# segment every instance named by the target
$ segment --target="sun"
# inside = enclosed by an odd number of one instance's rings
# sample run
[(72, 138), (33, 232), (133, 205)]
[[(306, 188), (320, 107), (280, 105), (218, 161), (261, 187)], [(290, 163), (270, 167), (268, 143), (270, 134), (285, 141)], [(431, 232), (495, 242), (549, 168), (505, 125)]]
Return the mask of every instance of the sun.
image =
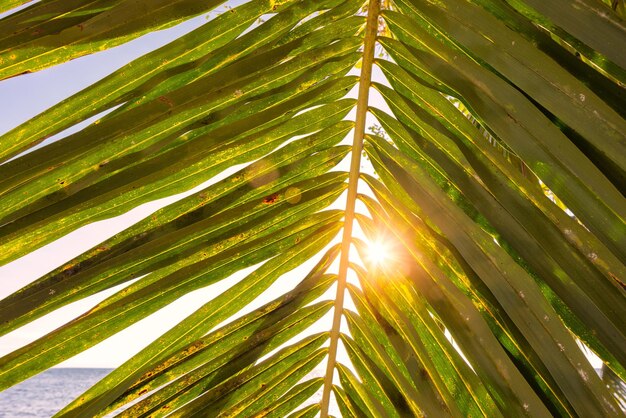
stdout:
[(376, 266), (380, 266), (385, 264), (390, 260), (392, 256), (391, 252), (391, 247), (388, 243), (381, 239), (377, 239), (372, 241), (369, 241), (366, 249), (366, 253), (367, 261), (372, 264)]

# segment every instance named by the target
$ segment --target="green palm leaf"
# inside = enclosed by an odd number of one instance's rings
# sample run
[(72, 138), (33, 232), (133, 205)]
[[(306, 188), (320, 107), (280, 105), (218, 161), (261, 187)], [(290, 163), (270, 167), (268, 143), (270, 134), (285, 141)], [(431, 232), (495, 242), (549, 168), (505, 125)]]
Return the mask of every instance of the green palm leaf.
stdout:
[[(72, 303), (86, 308), (84, 313), (0, 358), (0, 391), (79, 354), (202, 288), (217, 289), (194, 310), (58, 412), (57, 416), (161, 416), (326, 417), (333, 413), (357, 417), (434, 416), (624, 416), (623, 388), (626, 375), (626, 128), (624, 92), (626, 27), (619, 4), (577, 0), (570, 5), (550, 0), (396, 0), (102, 1), (9, 1), (0, 8), (0, 80), (4, 80), (102, 51), (215, 10), (216, 17), (170, 43), (140, 57), (0, 136), (0, 262), (8, 264), (86, 225), (124, 215), (146, 203), (186, 193), (101, 242), (0, 300), (0, 337), (10, 338)], [(591, 352), (601, 361), (608, 386), (589, 363)], [(389, 246), (387, 260), (376, 261), (375, 242)], [(80, 130), (76, 126), (93, 117), (99, 118)], [(86, 305), (87, 297), (100, 297), (96, 305)]]

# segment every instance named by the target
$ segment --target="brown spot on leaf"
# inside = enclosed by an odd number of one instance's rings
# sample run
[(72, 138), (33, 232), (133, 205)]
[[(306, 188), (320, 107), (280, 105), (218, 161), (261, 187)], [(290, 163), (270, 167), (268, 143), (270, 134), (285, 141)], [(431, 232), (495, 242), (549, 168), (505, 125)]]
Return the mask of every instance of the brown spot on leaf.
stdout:
[(276, 193), (273, 194), (264, 198), (263, 201), (264, 204), (273, 204), (277, 202), (278, 200), (279, 195)]
[(175, 105), (174, 104), (167, 96), (161, 96), (157, 99), (160, 101), (166, 104), (167, 105), (171, 108)]
[(626, 283), (623, 282), (625, 281), (620, 280), (616, 275), (610, 272), (608, 272), (608, 275), (613, 279), (619, 283), (622, 287), (626, 289)]
[(74, 275), (78, 270), (77, 266), (70, 266), (63, 271), (63, 274), (67, 277)]

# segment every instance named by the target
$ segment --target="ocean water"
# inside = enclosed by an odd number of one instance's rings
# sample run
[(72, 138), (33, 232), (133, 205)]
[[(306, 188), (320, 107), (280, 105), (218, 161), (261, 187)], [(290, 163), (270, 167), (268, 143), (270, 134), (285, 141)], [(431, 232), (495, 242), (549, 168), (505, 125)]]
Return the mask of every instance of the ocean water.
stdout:
[(36, 418), (46, 418), (50, 417), (96, 382), (109, 373), (112, 369), (68, 368), (58, 368), (48, 370), (0, 393), (0, 418), (19, 418), (23, 417)]
[[(54, 368), (46, 371), (0, 393), (0, 418), (49, 418), (103, 377), (110, 373), (113, 369), (81, 368)], [(307, 375), (303, 380), (323, 376), (325, 369), (320, 366)], [(307, 403), (319, 403), (321, 399), (321, 389)], [(332, 404), (330, 413), (339, 416), (339, 410)], [(126, 407), (122, 407), (117, 413)]]

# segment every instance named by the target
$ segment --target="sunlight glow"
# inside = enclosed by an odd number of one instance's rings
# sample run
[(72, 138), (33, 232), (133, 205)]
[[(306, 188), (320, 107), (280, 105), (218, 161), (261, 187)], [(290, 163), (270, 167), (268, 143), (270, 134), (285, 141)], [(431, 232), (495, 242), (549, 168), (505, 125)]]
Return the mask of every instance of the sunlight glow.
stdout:
[(390, 260), (391, 256), (391, 247), (384, 241), (380, 239), (368, 242), (367, 253), (367, 261), (375, 266), (379, 266), (384, 264)]

